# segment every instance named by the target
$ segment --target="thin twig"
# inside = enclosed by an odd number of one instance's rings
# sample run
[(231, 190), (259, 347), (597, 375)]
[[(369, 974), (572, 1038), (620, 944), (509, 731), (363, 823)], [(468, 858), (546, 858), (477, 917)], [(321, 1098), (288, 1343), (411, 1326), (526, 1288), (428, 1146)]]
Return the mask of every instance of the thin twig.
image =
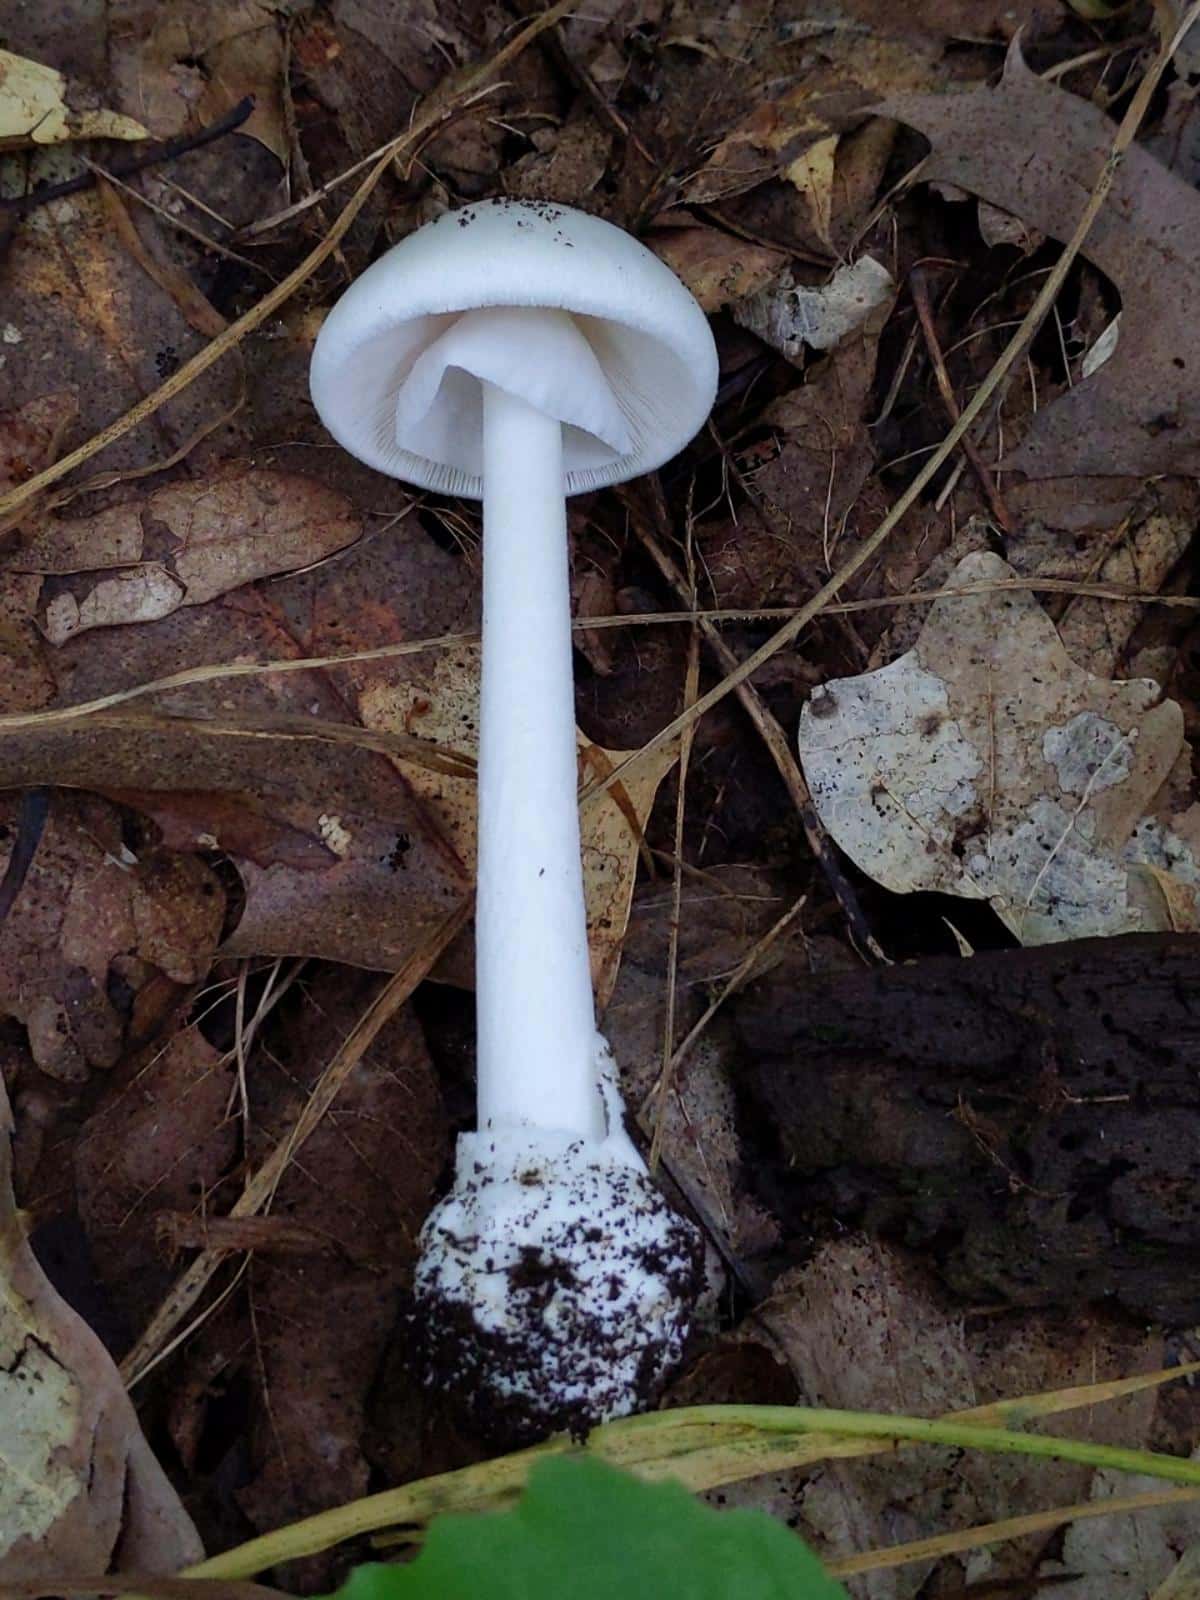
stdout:
[[(928, 270), (919, 264), (912, 269), (909, 279), (910, 292), (943, 405), (952, 424), (958, 421), (960, 410), (950, 379), (937, 335), (929, 294)], [(1014, 530), (1012, 518), (993, 478), (969, 432), (960, 441), (962, 451), (975, 474), (993, 517), (1005, 534), (1011, 537)]]
[(696, 1022), (670, 1056), (658, 1080), (644, 1099), (639, 1115), (644, 1119), (650, 1115), (655, 1099), (663, 1094), (668, 1083), (709, 1025), (718, 1010), (741, 989), (749, 977), (754, 975), (764, 955), (793, 922), (805, 905), (807, 897), (801, 896), (753, 945)]
[(162, 219), (165, 223), (199, 244), (201, 248), (235, 262), (270, 280), (272, 275), (266, 268), (215, 240), (198, 228), (174, 215), (132, 186), (122, 181), (115, 171), (83, 156), (84, 166), (95, 175)]
[[(477, 629), (328, 656), (210, 664), (187, 669), (90, 700), (44, 710), (0, 715), (0, 733), (84, 721), (139, 698), (199, 684), (278, 673), (326, 669), (367, 661), (382, 661), (479, 642)], [(828, 613), (851, 612), (933, 603), (938, 600), (1012, 591), (1063, 593), (1135, 604), (1200, 609), (1200, 597), (1131, 591), (1118, 585), (1079, 583), (1069, 580), (1036, 576), (1007, 579), (833, 603), (823, 608)], [(796, 618), (800, 613), (793, 607), (660, 612), (577, 618), (572, 627), (581, 630), (710, 622), (730, 624)], [(604, 787), (613, 774), (604, 774)], [(222, 731), (236, 731), (230, 723)], [(11, 566), (10, 571), (32, 570)], [(94, 479), (87, 487), (98, 487)]]
[[(841, 908), (854, 944), (881, 964), (889, 964), (888, 958), (875, 938), (832, 844), (816, 811), (807, 784), (784, 731), (751, 682), (738, 683), (735, 692), (767, 748), (794, 805), (810, 849)], [(626, 498), (633, 528), (664, 577), (687, 604), (682, 577), (666, 549), (638, 513), (631, 496)], [(737, 669), (737, 659), (712, 622), (702, 618), (699, 623), (707, 644), (726, 672)], [(652, 498), (660, 526), (667, 517), (667, 511), (656, 479)]]
[[(687, 780), (694, 737), (694, 725), (690, 725), (681, 736), (678, 768), (674, 839), (674, 863), (672, 877), (662, 1051), (662, 1065), (658, 1080), (659, 1090), (655, 1107), (648, 1165), (652, 1176), (656, 1173), (661, 1156), (666, 1117), (667, 1100), (671, 1090), (677, 999), (678, 962), (681, 918)], [(700, 634), (694, 625), (689, 636), (683, 698), (684, 708), (693, 703), (698, 694)], [(688, 568), (685, 602), (694, 610), (697, 600), (693, 537), (692, 484), (689, 490), (685, 551)]]
[(1100, 1499), (1018, 1516), (857, 1555), (825, 1560), (826, 1572), (839, 1577), (881, 1571), (920, 1561), (929, 1561), (1038, 1533), (1046, 1533), (1063, 1526), (1097, 1517), (1133, 1513), (1150, 1508), (1189, 1503), (1200, 1499), (1200, 1489), (1161, 1489), (1128, 1496), (1105, 1496)]

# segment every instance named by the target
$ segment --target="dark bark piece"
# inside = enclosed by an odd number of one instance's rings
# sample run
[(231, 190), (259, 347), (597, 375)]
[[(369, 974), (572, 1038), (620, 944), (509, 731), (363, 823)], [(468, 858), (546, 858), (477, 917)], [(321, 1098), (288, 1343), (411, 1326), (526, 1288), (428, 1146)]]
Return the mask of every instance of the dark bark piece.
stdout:
[(815, 1215), (875, 1230), (930, 1253), (953, 1289), (974, 1300), (1061, 1305), (1112, 1297), (1137, 1314), (1180, 1325), (1200, 1316), (1200, 937), (1157, 935), (1094, 940), (851, 974), (800, 975), (779, 969), (736, 1004), (738, 1026), (755, 1059), (747, 1081), (751, 1096), (775, 1126), (787, 1167), (767, 1178), (783, 1220), (808, 1231)]

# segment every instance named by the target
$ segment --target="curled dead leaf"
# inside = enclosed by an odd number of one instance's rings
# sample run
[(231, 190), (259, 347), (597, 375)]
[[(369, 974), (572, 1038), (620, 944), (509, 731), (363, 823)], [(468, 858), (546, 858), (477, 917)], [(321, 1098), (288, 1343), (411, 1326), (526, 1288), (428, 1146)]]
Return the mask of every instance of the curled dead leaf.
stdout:
[(33, 1581), (66, 1571), (108, 1572), (116, 1557), (123, 1568), (168, 1574), (202, 1557), (201, 1543), (175, 1492), (149, 1448), (114, 1365), (97, 1337), (57, 1293), (41, 1270), (26, 1240), (11, 1187), (10, 1139), (13, 1119), (0, 1081), (0, 1413), (5, 1421), (0, 1441), (0, 1580)]

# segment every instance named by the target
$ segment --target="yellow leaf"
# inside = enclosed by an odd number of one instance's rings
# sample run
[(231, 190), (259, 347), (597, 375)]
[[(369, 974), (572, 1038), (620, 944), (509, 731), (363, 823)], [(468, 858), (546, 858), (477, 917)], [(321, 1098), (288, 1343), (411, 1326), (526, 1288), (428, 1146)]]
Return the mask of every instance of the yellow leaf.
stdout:
[(809, 146), (785, 168), (785, 175), (801, 195), (807, 206), (811, 222), (818, 237), (832, 249), (830, 234), (836, 153), (840, 135), (830, 134)]
[(74, 109), (68, 102), (68, 84), (64, 75), (54, 69), (0, 49), (0, 149), (53, 144), (79, 139), (106, 138), (135, 141), (149, 137), (140, 122), (106, 109)]

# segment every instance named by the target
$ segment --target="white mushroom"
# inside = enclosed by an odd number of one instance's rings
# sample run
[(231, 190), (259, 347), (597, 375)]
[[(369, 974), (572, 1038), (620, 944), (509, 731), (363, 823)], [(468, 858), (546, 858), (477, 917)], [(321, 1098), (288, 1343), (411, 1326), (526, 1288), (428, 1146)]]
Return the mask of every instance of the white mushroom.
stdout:
[(369, 267), (333, 308), (316, 341), (311, 394), (327, 428), (346, 448), (383, 472), (435, 490), (483, 499), (484, 551), (476, 960), (479, 1131), (459, 1140), (454, 1187), (424, 1227), (416, 1290), (430, 1377), (474, 1394), (478, 1409), (535, 1432), (617, 1416), (651, 1395), (680, 1354), (698, 1281), (698, 1238), (664, 1203), (623, 1129), (611, 1058), (595, 1027), (581, 870), (565, 495), (633, 478), (672, 457), (702, 425), (715, 395), (717, 364), (711, 333), (696, 303), (672, 273), (636, 240), (601, 220), (551, 204), (498, 201), (470, 205), (418, 230)]

